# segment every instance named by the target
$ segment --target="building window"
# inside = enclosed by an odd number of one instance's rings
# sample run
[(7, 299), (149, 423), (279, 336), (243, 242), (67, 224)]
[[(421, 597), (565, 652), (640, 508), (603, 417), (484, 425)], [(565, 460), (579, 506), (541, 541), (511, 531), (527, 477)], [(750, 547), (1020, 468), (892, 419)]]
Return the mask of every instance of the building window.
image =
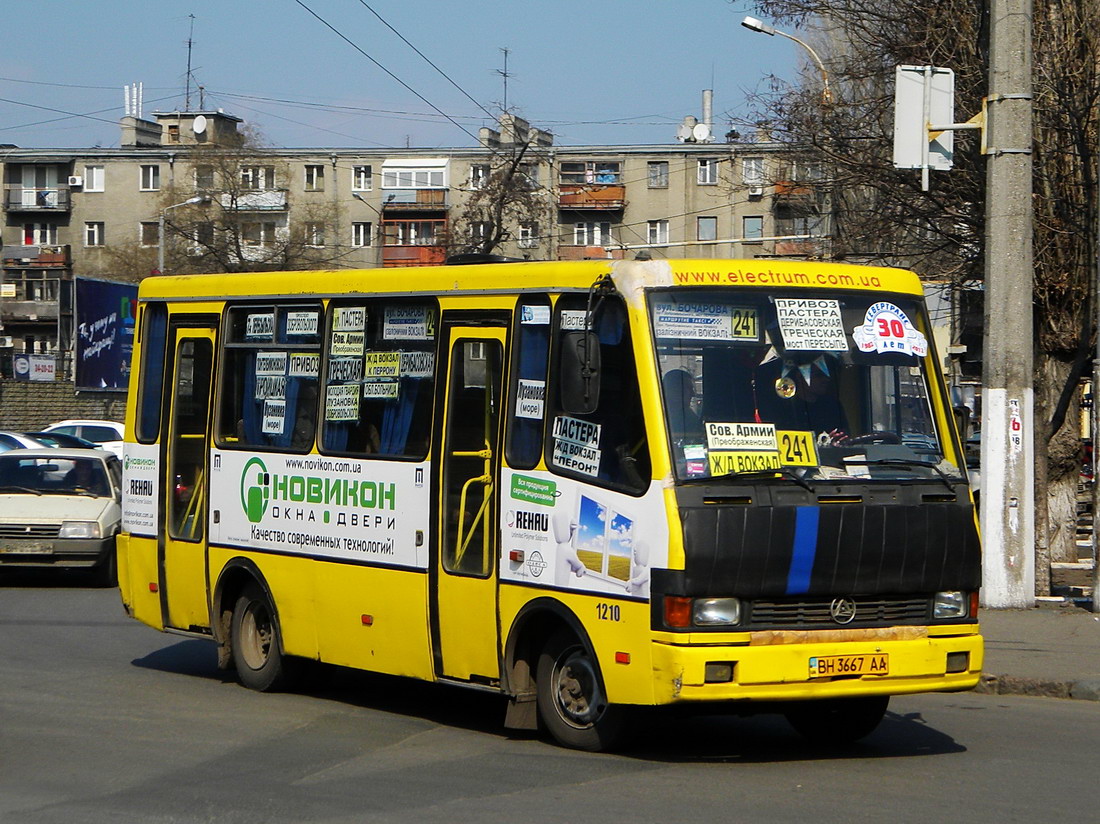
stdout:
[(711, 216), (697, 217), (697, 240), (702, 241), (713, 241), (717, 240), (717, 217)]
[(539, 185), (539, 167), (537, 163), (523, 163), (518, 166), (517, 172), (523, 183), (529, 190), (537, 189)]
[(742, 180), (744, 185), (751, 188), (759, 188), (764, 185), (763, 158), (755, 157), (757, 158), (744, 158), (742, 161)]
[(177, 124), (168, 124), (167, 129), (168, 143), (180, 143), (180, 126)]
[(88, 247), (96, 247), (104, 245), (104, 230), (105, 226), (103, 222), (85, 222), (85, 241), (84, 245)]
[(196, 253), (200, 253), (205, 249), (211, 248), (214, 244), (215, 228), (213, 223), (209, 221), (201, 221), (195, 225)]
[(373, 186), (372, 169), (370, 165), (353, 165), (352, 191), (371, 191)]
[(241, 244), (245, 246), (265, 246), (272, 245), (275, 241), (276, 224), (272, 222), (241, 222), (239, 226), (239, 235)]
[(144, 247), (153, 247), (159, 245), (159, 223), (156, 221), (143, 221), (140, 225), (140, 245)]
[(83, 188), (83, 192), (101, 192), (105, 190), (105, 182), (104, 167), (101, 165), (90, 165), (84, 167)]
[(669, 163), (666, 161), (654, 161), (648, 163), (648, 188), (667, 188), (669, 184)]
[(611, 241), (610, 222), (602, 222), (591, 221), (576, 223), (574, 227), (574, 245), (581, 246), (601, 246)]
[(323, 247), (325, 244), (325, 227), (323, 222), (307, 222), (304, 226), (304, 241), (306, 245), (316, 247)]
[(23, 240), (23, 244), (28, 246), (57, 245), (57, 228), (56, 224), (43, 223), (29, 223), (24, 225)]
[(650, 220), (647, 225), (647, 243), (652, 244), (667, 244), (669, 241), (669, 220)]
[(521, 222), (519, 226), (518, 237), (518, 247), (526, 249), (536, 248), (539, 242), (538, 233), (538, 225), (534, 222)]
[(352, 222), (352, 247), (368, 247), (372, 245), (372, 222)]
[(714, 158), (698, 159), (697, 174), (697, 183), (700, 185), (715, 185), (718, 181), (718, 160)]
[(614, 161), (581, 161), (577, 162), (562, 162), (560, 166), (560, 184), (598, 184), (617, 185), (621, 183), (621, 163)]
[(470, 239), (471, 243), (481, 243), (489, 236), (492, 226), (491, 222), (487, 221), (473, 221), (470, 226)]
[(439, 237), (445, 230), (445, 220), (409, 220), (385, 222), (382, 225), (382, 239), (384, 245), (410, 246), (436, 246), (440, 241)]
[(822, 229), (823, 219), (821, 215), (785, 212), (777, 213), (775, 223), (775, 233), (779, 236), (820, 236)]
[(246, 190), (266, 190), (275, 188), (275, 169), (271, 166), (243, 166), (241, 170), (241, 187)]
[(202, 191), (208, 191), (215, 189), (215, 176), (214, 167), (209, 165), (200, 165), (195, 167), (195, 185), (197, 190)]
[(159, 165), (153, 164), (140, 166), (140, 189), (143, 191), (156, 191), (160, 189), (160, 169)]
[(473, 190), (481, 190), (487, 186), (490, 176), (490, 166), (487, 164), (475, 164), (470, 167), (470, 188)]
[(382, 189), (413, 189), (446, 188), (445, 168), (391, 168), (383, 170), (383, 178)]
[(306, 191), (324, 191), (324, 166), (319, 164), (308, 164), (304, 166), (305, 171), (304, 186)]
[(763, 216), (745, 216), (743, 219), (742, 236), (745, 241), (759, 241), (763, 236)]

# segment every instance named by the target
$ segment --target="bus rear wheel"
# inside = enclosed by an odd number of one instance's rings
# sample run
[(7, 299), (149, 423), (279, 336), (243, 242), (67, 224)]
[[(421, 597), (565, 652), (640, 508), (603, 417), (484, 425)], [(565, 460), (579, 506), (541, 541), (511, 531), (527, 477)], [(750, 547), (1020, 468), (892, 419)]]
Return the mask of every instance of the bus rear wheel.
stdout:
[(807, 740), (820, 745), (844, 745), (860, 740), (874, 731), (882, 720), (888, 708), (889, 696), (868, 696), (862, 697), (829, 699), (801, 702), (786, 711), (786, 718), (793, 728)]
[(608, 703), (596, 662), (584, 644), (569, 632), (560, 632), (549, 639), (538, 659), (536, 688), (539, 713), (544, 725), (559, 744), (575, 749), (599, 751), (612, 747), (623, 731), (623, 709)]
[(259, 691), (276, 691), (286, 686), (288, 679), (288, 663), (282, 652), (273, 608), (267, 596), (257, 584), (250, 584), (243, 590), (234, 607), (231, 622), (231, 643), (233, 660), (239, 679), (244, 686)]

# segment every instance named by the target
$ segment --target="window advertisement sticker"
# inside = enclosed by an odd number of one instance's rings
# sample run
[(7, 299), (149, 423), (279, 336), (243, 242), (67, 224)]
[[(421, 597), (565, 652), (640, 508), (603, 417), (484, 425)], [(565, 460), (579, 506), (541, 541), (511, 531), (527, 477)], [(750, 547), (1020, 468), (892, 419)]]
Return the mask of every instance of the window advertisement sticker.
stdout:
[(732, 340), (736, 339), (733, 326), (733, 307), (726, 304), (668, 302), (654, 304), (654, 317), (655, 331), (658, 338), (676, 338), (698, 340)]
[(317, 378), (320, 373), (320, 355), (317, 353), (291, 353), (289, 357), (287, 374), (292, 377), (298, 377)]
[(266, 313), (251, 313), (246, 316), (245, 333), (246, 339), (253, 340), (273, 340), (275, 328), (275, 317), (273, 312)]
[(365, 333), (361, 331), (335, 331), (331, 331), (329, 353), (334, 356), (362, 355), (365, 347)]
[(356, 421), (359, 416), (359, 384), (334, 384), (326, 387), (325, 418), (329, 421)]
[(263, 434), (279, 435), (283, 434), (286, 411), (286, 404), (285, 400), (266, 399), (263, 408), (262, 430)]
[(287, 379), (286, 375), (258, 375), (255, 379), (255, 390), (254, 397), (256, 400), (279, 399), (285, 399), (286, 395)]
[(434, 316), (429, 307), (423, 306), (386, 307), (384, 311), (383, 330), (383, 339), (390, 340), (429, 340), (434, 339)]
[(348, 307), (334, 307), (332, 330), (345, 332), (350, 331), (365, 331), (367, 311), (365, 306), (352, 306)]
[(516, 411), (516, 417), (537, 420), (542, 420), (544, 415), (546, 381), (540, 381), (520, 379), (517, 386)]
[(369, 380), (362, 384), (363, 388), (362, 394), (365, 399), (374, 399), (395, 400), (400, 397), (400, 383), (396, 380)]
[(363, 375), (364, 379), (371, 380), (386, 378), (395, 380), (400, 374), (401, 356), (399, 352), (383, 352), (373, 351), (365, 353)]
[(561, 331), (583, 331), (585, 327), (586, 310), (562, 310), (560, 317), (559, 327)]
[(541, 305), (523, 305), (521, 308), (521, 324), (526, 325), (548, 325), (550, 321), (550, 307)]
[(434, 352), (426, 351), (412, 351), (408, 352), (400, 352), (400, 376), (406, 378), (431, 378), (434, 374)]
[(363, 378), (363, 358), (359, 357), (353, 358), (329, 358), (328, 382), (360, 382)]
[(601, 452), (599, 446), (601, 431), (601, 425), (566, 416), (557, 416), (554, 421), (553, 431), (554, 443), (552, 459), (554, 465), (566, 469), (594, 477), (598, 475)]
[(711, 451), (708, 456), (710, 475), (719, 476), (733, 473), (763, 471), (775, 469), (779, 469), (781, 465), (778, 451), (731, 451), (727, 452)]
[(712, 451), (773, 451), (778, 448), (775, 425), (760, 423), (729, 423), (707, 422), (705, 426), (708, 449)]
[(260, 352), (256, 353), (255, 370), (256, 376), (285, 375), (287, 372), (287, 365), (288, 353), (284, 352)]
[(315, 311), (292, 311), (286, 313), (286, 335), (291, 336), (312, 336), (318, 334), (319, 322), (319, 313)]
[(866, 312), (863, 325), (855, 327), (853, 331), (853, 338), (859, 350), (863, 352), (888, 353), (899, 353), (919, 357), (927, 356), (927, 340), (924, 334), (917, 330), (903, 311), (895, 305), (887, 301), (881, 301), (870, 306)]
[(839, 301), (834, 299), (775, 298), (777, 317), (785, 349), (792, 350), (848, 351), (848, 344), (844, 330)]

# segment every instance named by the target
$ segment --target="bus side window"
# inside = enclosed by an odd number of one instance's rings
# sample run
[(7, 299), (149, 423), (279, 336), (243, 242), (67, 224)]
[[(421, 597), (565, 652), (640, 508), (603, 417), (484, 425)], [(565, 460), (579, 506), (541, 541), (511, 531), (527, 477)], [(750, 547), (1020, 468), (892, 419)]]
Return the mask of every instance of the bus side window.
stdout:
[(317, 416), (322, 312), (319, 304), (279, 306), (235, 306), (228, 309), (225, 322), (223, 363), (220, 375), (221, 385), (217, 432), (219, 445), (231, 448), (251, 447), (306, 452), (313, 447)]
[(360, 300), (335, 302), (330, 305), (322, 400), (323, 418), (321, 446), (325, 453), (423, 459), (428, 454), (434, 393), (437, 306), (431, 301)]
[(546, 382), (550, 336), (551, 308), (547, 296), (524, 296), (516, 310), (510, 410), (506, 456), (511, 468), (530, 469), (536, 466), (543, 451), (543, 437), (546, 402)]
[(153, 443), (159, 437), (167, 336), (167, 307), (163, 304), (155, 303), (144, 306), (141, 324), (141, 353), (142, 365), (139, 373), (142, 377), (138, 392), (138, 405), (136, 419), (136, 433), (138, 442)]
[(553, 362), (548, 397), (552, 399), (550, 436), (546, 445), (546, 464), (555, 473), (577, 478), (639, 496), (647, 489), (652, 473), (626, 307), (620, 297), (605, 297), (594, 314), (593, 327), (600, 344), (600, 373), (598, 406), (592, 414), (570, 414), (564, 411), (560, 374), (561, 349), (565, 331), (582, 329), (588, 300), (586, 295), (565, 295), (557, 302)]

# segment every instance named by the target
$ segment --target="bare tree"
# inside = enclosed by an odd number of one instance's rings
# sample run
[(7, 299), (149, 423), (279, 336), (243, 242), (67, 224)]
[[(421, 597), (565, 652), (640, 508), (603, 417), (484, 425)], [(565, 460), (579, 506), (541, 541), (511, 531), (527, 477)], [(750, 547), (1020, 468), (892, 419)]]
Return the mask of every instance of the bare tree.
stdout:
[[(956, 120), (978, 113), (988, 79), (988, 4), (972, 0), (760, 0), (756, 4), (761, 13), (789, 25), (803, 26), (818, 43), (832, 82), (834, 102), (823, 105), (815, 74), (797, 89), (775, 83), (769, 93), (757, 96), (757, 118), (772, 122), (775, 136), (798, 146), (813, 146), (825, 163), (833, 209), (833, 256), (912, 268), (925, 277), (950, 280), (956, 286), (978, 286), (983, 276), (985, 224), (985, 165), (975, 138), (958, 133), (952, 172), (934, 174), (930, 192), (922, 192), (916, 173), (892, 169), (893, 75), (896, 64), (951, 67), (956, 73)], [(1032, 335), (1036, 345), (1036, 415), (1037, 503), (1037, 530), (1039, 591), (1047, 591), (1048, 560), (1074, 560), (1075, 495), (1080, 467), (1078, 385), (1090, 362), (1095, 300), (1092, 287), (1096, 242), (1096, 110), (1100, 53), (1097, 4), (1088, 0), (1060, 0), (1035, 6), (1034, 31), (1035, 98), (1034, 221), (1036, 328), (1019, 332)]]

